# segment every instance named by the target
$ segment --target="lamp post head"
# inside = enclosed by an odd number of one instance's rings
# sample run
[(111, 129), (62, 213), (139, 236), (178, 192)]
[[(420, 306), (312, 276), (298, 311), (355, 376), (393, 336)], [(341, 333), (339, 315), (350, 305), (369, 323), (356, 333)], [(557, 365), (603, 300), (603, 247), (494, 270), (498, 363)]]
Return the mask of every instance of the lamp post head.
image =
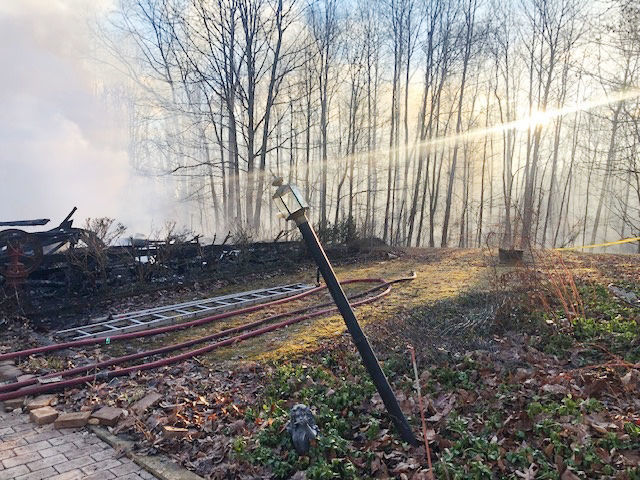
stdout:
[(308, 203), (296, 185), (284, 184), (281, 177), (276, 177), (272, 183), (273, 186), (277, 187), (276, 191), (272, 197), (282, 217), (288, 220), (293, 220), (298, 224), (307, 221), (305, 214), (309, 207)]

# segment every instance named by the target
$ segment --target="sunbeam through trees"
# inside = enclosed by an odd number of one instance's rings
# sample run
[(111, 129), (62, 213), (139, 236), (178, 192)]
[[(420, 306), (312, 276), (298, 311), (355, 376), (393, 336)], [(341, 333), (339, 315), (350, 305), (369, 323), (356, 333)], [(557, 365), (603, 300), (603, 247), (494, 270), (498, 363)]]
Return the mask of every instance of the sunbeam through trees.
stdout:
[(507, 247), (537, 245), (552, 247), (593, 243), (640, 235), (640, 174), (636, 165), (640, 133), (639, 93), (640, 9), (634, 1), (522, 0), (514, 3), (485, 0), (384, 0), (351, 2), (284, 0), (122, 0), (102, 31), (104, 42), (131, 75), (132, 161), (154, 174), (170, 174), (179, 178), (176, 197), (194, 204), (201, 211), (198, 229), (210, 233), (241, 229), (255, 238), (274, 238), (286, 225), (273, 218), (266, 186), (275, 174), (302, 186), (313, 207), (312, 214), (324, 238), (379, 237), (390, 244), (412, 246), (481, 246), (487, 241)]

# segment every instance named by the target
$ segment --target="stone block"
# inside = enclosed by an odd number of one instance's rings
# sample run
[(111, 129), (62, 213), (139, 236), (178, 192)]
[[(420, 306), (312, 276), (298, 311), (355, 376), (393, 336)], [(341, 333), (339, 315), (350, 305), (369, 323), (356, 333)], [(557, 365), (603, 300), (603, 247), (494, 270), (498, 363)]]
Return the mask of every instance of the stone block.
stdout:
[(45, 406), (40, 408), (34, 409), (30, 411), (30, 421), (39, 425), (44, 425), (52, 423), (58, 418), (59, 412), (50, 406)]
[(2, 365), (0, 368), (0, 381), (15, 381), (17, 377), (22, 375), (22, 371), (13, 365)]
[(131, 410), (136, 414), (141, 414), (149, 408), (156, 404), (162, 397), (161, 395), (155, 392), (153, 392), (148, 394), (144, 397), (136, 402), (131, 406)]
[(97, 419), (100, 425), (111, 426), (115, 426), (119, 419), (123, 415), (123, 410), (121, 409), (108, 406), (104, 406), (96, 412), (92, 414), (92, 418)]
[(26, 402), (26, 409), (29, 411), (52, 405), (58, 397), (53, 394), (46, 394), (44, 395), (40, 395), (31, 400)]
[(81, 411), (83, 412), (61, 413), (53, 424), (56, 429), (69, 428), (76, 428), (83, 427), (87, 424), (89, 419), (92, 413), (88, 411)]
[(5, 400), (2, 404), (4, 408), (5, 411), (9, 412), (14, 410), (17, 408), (22, 408), (24, 404), (25, 398), (22, 397), (18, 398), (9, 400)]

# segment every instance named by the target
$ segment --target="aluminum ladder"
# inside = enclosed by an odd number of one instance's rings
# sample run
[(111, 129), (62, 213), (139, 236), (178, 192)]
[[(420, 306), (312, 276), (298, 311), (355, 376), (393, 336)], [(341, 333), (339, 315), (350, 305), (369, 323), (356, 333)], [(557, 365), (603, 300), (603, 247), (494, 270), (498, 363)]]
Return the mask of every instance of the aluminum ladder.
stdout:
[(78, 327), (62, 330), (55, 333), (56, 337), (76, 340), (101, 337), (108, 337), (119, 334), (143, 330), (180, 322), (188, 319), (220, 313), (232, 309), (237, 309), (260, 303), (267, 302), (295, 295), (311, 289), (313, 285), (298, 283), (276, 287), (260, 289), (198, 300), (148, 309), (101, 317), (90, 320), (88, 324)]

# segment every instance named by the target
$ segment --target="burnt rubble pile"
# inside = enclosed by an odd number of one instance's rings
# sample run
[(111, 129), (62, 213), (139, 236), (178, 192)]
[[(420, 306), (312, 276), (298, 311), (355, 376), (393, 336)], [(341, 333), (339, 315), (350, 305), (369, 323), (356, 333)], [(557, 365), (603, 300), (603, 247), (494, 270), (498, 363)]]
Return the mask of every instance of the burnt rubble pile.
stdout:
[[(42, 294), (79, 296), (94, 293), (108, 287), (114, 289), (134, 284), (162, 284), (195, 280), (204, 275), (212, 276), (264, 271), (270, 269), (279, 269), (299, 262), (305, 253), (302, 245), (298, 242), (253, 243), (244, 245), (202, 245), (195, 239), (181, 243), (147, 242), (124, 246), (112, 246), (96, 252), (86, 248), (78, 248), (43, 256), (40, 266), (20, 282), (19, 288), (24, 291), (37, 290)], [(7, 284), (7, 280), (0, 277), (0, 284)]]

